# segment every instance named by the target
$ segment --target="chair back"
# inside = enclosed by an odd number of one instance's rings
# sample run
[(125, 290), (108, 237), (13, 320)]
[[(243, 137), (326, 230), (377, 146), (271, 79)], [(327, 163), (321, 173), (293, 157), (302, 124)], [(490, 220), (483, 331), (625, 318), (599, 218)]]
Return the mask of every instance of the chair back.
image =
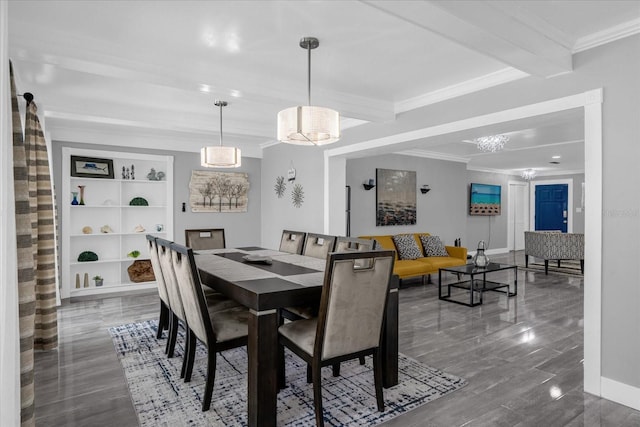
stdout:
[(191, 248), (195, 251), (199, 250), (216, 249), (221, 249), (226, 247), (224, 229), (185, 229), (185, 238), (186, 246)]
[(335, 246), (336, 236), (325, 235), (313, 233), (308, 233), (306, 236), (302, 254), (306, 256), (309, 256), (321, 259), (326, 259), (329, 252), (333, 251)]
[(187, 323), (192, 332), (204, 343), (208, 346), (211, 338), (215, 344), (215, 337), (208, 312), (206, 301), (195, 262), (192, 249), (176, 243), (172, 243), (171, 248), (171, 256), (173, 268), (176, 276), (178, 287), (184, 308)]
[(171, 241), (159, 238), (156, 238), (157, 250), (159, 260), (162, 273), (166, 286), (167, 293), (169, 297), (170, 305), (172, 312), (181, 320), (186, 321), (185, 313), (172, 263), (171, 254)]
[(388, 296), (390, 281), (394, 265), (395, 253), (390, 251), (331, 253), (327, 261), (314, 348), (314, 357), (320, 357), (324, 360), (373, 348), (379, 347), (382, 335), (382, 327)]
[(170, 301), (161, 267), (157, 249), (156, 236), (148, 234), (146, 236), (148, 249), (153, 270), (156, 280), (160, 299), (164, 302), (167, 307), (171, 307)]
[(287, 230), (283, 230), (279, 251), (284, 252), (295, 254), (301, 254), (302, 252), (306, 234), (305, 232), (291, 231)]
[(337, 252), (362, 251), (370, 251), (375, 249), (375, 240), (371, 239), (363, 239), (348, 237), (344, 237), (340, 236), (342, 237), (337, 237), (336, 243), (334, 251)]

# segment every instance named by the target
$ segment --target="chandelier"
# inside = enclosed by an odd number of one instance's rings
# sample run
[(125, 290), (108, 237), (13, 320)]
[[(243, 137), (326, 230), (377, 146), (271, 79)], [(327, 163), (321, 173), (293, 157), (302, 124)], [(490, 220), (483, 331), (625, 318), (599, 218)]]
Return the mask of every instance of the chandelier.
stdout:
[(306, 49), (308, 54), (308, 105), (288, 108), (279, 112), (277, 118), (277, 139), (281, 142), (300, 145), (324, 145), (338, 141), (340, 137), (340, 118), (338, 112), (329, 108), (313, 106), (311, 104), (311, 50), (319, 47), (319, 39), (312, 37), (305, 37), (300, 40), (300, 47)]
[(500, 150), (504, 148), (505, 143), (509, 141), (509, 137), (505, 135), (493, 135), (480, 137), (473, 140), (477, 145), (478, 149), (488, 152), (495, 152)]
[(232, 168), (241, 166), (241, 150), (234, 147), (227, 147), (223, 146), (222, 117), (222, 108), (229, 104), (225, 101), (216, 100), (214, 104), (220, 108), (220, 144), (217, 146), (213, 146), (203, 147), (201, 150), (201, 164), (203, 167), (220, 168)]
[(523, 171), (522, 170), (521, 176), (526, 180), (530, 180), (534, 178), (537, 174), (535, 170), (533, 169), (528, 169)]

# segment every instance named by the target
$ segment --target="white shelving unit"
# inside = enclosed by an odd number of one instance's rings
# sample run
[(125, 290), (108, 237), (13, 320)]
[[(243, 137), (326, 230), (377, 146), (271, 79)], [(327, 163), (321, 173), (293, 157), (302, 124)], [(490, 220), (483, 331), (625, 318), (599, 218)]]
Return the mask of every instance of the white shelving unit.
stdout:
[[(141, 253), (137, 260), (148, 259), (145, 234), (152, 234), (171, 240), (173, 239), (173, 157), (132, 153), (78, 149), (65, 147), (62, 151), (62, 191), (58, 197), (62, 200), (62, 261), (62, 298), (75, 297), (94, 294), (138, 290), (156, 287), (156, 282), (132, 283), (126, 270), (135, 260), (126, 255), (136, 249)], [(71, 156), (106, 159), (113, 159), (115, 179), (71, 177)], [(72, 192), (78, 192), (81, 185), (85, 185), (84, 196), (84, 205), (72, 205)], [(77, 257), (84, 251), (92, 251), (98, 255), (98, 261), (80, 262)], [(146, 178), (151, 168), (166, 173), (162, 181), (151, 181)], [(135, 165), (135, 179), (122, 179), (122, 167), (130, 168)], [(148, 201), (149, 206), (130, 206), (129, 202), (136, 197), (142, 197)], [(97, 288), (92, 278), (97, 275), (103, 276), (104, 285)], [(100, 228), (107, 225), (112, 229), (112, 233), (102, 233)], [(92, 228), (92, 234), (84, 234), (82, 229), (87, 226)], [(84, 286), (85, 272), (89, 278), (89, 287)], [(144, 228), (144, 232), (134, 231), (139, 224)], [(80, 288), (76, 287), (76, 274), (80, 280)]]

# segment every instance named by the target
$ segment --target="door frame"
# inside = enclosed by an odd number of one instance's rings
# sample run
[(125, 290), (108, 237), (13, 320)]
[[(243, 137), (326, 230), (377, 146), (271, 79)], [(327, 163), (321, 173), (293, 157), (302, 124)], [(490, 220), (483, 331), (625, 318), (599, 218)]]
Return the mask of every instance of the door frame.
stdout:
[[(507, 204), (507, 250), (515, 250), (515, 237), (513, 228), (510, 226), (510, 222), (512, 214), (511, 210), (512, 186), (529, 187), (529, 182), (521, 181), (509, 180), (507, 186), (508, 184), (508, 193), (509, 201)], [(525, 196), (522, 200), (522, 210), (525, 214), (525, 220), (524, 218), (525, 226), (525, 231), (529, 231), (531, 229), (529, 220), (526, 215), (530, 215), (529, 202), (529, 198)], [(526, 196), (526, 187), (525, 189), (525, 194)]]
[(549, 180), (542, 180), (530, 181), (530, 196), (529, 198), (530, 202), (529, 209), (530, 207), (529, 230), (535, 230), (535, 187), (539, 185), (545, 185), (568, 184), (568, 200), (567, 233), (573, 233), (573, 179), (551, 179)]

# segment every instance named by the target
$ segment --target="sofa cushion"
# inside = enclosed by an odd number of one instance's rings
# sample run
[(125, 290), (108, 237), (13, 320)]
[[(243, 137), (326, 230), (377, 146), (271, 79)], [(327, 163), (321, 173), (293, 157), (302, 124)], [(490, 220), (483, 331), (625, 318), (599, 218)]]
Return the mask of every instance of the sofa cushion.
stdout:
[(394, 274), (397, 274), (401, 279), (404, 278), (416, 276), (420, 276), (425, 274), (425, 265), (421, 262), (422, 258), (417, 260), (400, 260), (395, 262), (394, 267)]
[(417, 261), (426, 264), (427, 271), (437, 273), (439, 268), (443, 268), (462, 265), (466, 265), (466, 260), (461, 260), (460, 258), (448, 257), (431, 257), (427, 258), (422, 258), (415, 261)]
[(448, 257), (449, 255), (444, 245), (438, 236), (432, 236), (420, 235), (421, 242), (424, 249), (424, 255), (427, 257), (435, 256), (436, 257)]
[(413, 234), (401, 234), (399, 235), (394, 235), (393, 238), (394, 243), (397, 249), (399, 260), (413, 260), (419, 258), (423, 256)]

